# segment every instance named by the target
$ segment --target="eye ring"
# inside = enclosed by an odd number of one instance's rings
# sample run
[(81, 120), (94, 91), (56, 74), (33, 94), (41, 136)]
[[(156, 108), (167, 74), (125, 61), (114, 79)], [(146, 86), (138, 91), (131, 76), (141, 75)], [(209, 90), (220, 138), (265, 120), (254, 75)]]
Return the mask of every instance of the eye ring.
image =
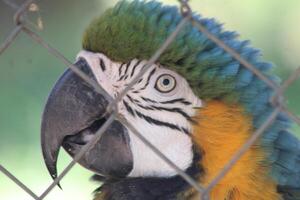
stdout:
[(173, 91), (176, 86), (176, 80), (172, 75), (168, 74), (163, 74), (159, 76), (156, 81), (155, 88), (157, 90), (162, 93), (167, 93)]

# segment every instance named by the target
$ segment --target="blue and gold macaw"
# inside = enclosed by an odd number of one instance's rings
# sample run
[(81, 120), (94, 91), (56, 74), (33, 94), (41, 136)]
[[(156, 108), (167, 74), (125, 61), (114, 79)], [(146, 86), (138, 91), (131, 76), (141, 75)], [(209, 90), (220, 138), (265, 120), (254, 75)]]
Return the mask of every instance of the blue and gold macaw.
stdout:
[[(233, 155), (266, 120), (275, 109), (268, 100), (275, 93), (267, 84), (243, 66), (225, 51), (188, 23), (170, 46), (129, 91), (118, 105), (120, 115), (133, 125), (138, 131), (181, 169), (205, 186), (212, 180)], [(176, 7), (162, 5), (154, 1), (141, 1), (135, 0), (120, 2), (90, 24), (83, 37), (82, 49), (79, 53), (75, 65), (100, 84), (110, 96), (115, 97), (134, 79), (150, 58), (183, 18)], [(97, 179), (101, 179), (103, 183), (96, 194), (95, 200), (152, 200), (199, 199), (199, 194), (168, 165), (133, 134), (127, 126), (115, 119), (92, 149), (83, 156), (79, 163), (97, 174)], [(214, 200), (293, 200), (300, 199), (300, 141), (288, 131), (291, 125), (290, 120), (281, 112), (274, 122), (212, 190), (209, 197)], [(44, 111), (42, 126), (42, 144), (45, 161), (52, 176), (56, 178), (56, 163), (59, 149), (61, 145), (73, 157), (83, 146), (92, 139), (94, 134), (107, 121), (107, 116), (103, 116), (109, 101), (104, 94), (99, 93), (68, 69), (55, 85), (50, 95)], [(214, 20), (194, 15), (208, 30), (240, 54), (266, 76), (276, 82), (278, 78), (270, 72), (271, 64), (262, 61), (260, 52), (250, 46), (248, 41), (239, 41), (235, 32), (224, 31), (219, 23)]]

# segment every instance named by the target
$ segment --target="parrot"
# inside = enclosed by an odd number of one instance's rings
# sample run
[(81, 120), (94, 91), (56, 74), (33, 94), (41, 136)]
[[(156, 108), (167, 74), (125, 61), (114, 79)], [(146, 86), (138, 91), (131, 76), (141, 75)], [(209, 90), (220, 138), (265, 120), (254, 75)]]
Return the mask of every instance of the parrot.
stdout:
[[(118, 114), (128, 121), (136, 130), (181, 170), (191, 177), (201, 186), (207, 186), (230, 159), (268, 118), (275, 109), (270, 99), (276, 92), (267, 84), (206, 36), (188, 21), (170, 45), (134, 84), (117, 104)], [(103, 88), (103, 92), (99, 92), (70, 69), (66, 70), (54, 85), (49, 95), (43, 111), (41, 127), (41, 143), (44, 161), (53, 179), (57, 177), (57, 160), (61, 146), (73, 158), (83, 147), (92, 140), (97, 131), (106, 123), (109, 117), (105, 114), (111, 100), (104, 93), (115, 99), (144, 68), (151, 57), (172, 32), (184, 17), (176, 6), (166, 5), (157, 1), (121, 0), (92, 21), (83, 32), (82, 48), (77, 55), (74, 66)], [(182, 178), (178, 172), (142, 142), (126, 124), (115, 118), (103, 133), (102, 137), (78, 160), (79, 164), (94, 173), (94, 180), (99, 181), (99, 188), (94, 191), (94, 200), (192, 200), (201, 198), (201, 194)], [(209, 192), (210, 200), (300, 200), (300, 140), (291, 132), (292, 120), (281, 110), (273, 122), (228, 172)], [(261, 51), (252, 47), (249, 41), (240, 40), (237, 32), (224, 30), (223, 25), (213, 18), (206, 18), (199, 14), (192, 12), (192, 17), (205, 27), (208, 31), (238, 53), (264, 75), (279, 86), (281, 80), (272, 71), (274, 64), (263, 60)]]

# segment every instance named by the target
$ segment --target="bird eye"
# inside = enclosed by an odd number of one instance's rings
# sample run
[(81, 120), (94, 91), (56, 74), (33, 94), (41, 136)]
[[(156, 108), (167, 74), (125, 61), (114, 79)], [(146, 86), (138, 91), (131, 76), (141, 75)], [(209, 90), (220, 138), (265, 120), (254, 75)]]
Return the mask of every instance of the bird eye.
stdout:
[(176, 81), (174, 77), (168, 74), (164, 74), (160, 76), (159, 76), (156, 82), (155, 89), (156, 89), (160, 92), (165, 93), (167, 93), (171, 91), (175, 88), (176, 84)]

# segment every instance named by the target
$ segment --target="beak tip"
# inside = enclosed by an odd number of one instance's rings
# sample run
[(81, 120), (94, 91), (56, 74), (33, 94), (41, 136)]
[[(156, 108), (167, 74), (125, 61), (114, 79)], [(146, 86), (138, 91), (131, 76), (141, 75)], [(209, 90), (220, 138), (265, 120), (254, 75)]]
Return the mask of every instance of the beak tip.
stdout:
[[(50, 174), (53, 180), (55, 180), (57, 177), (57, 173), (56, 164), (48, 164), (50, 165), (47, 164), (47, 167)], [(59, 183), (58, 181), (57, 185), (62, 191), (62, 188), (60, 184), (60, 181)], [(47, 163), (49, 162), (45, 162)]]

